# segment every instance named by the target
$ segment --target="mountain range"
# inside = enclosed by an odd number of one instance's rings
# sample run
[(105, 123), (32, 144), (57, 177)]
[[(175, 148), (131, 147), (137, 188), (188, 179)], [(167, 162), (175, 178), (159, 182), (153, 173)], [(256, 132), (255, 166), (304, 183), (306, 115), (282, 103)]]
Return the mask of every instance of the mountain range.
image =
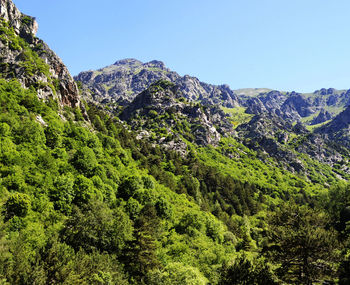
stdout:
[[(143, 63), (135, 59), (124, 59), (104, 68), (94, 71), (88, 71), (82, 72), (75, 76), (75, 80), (82, 82), (90, 91), (89, 98), (97, 102), (109, 103), (116, 102), (121, 105), (125, 105), (133, 99), (153, 83), (161, 79), (170, 81), (176, 84), (182, 92), (184, 97), (190, 101), (199, 102), (205, 105), (216, 104), (225, 107), (232, 108), (241, 106), (248, 108), (247, 113), (256, 114), (269, 112), (293, 121), (301, 121), (312, 124), (321, 123), (333, 117), (339, 113), (349, 105), (350, 97), (350, 90), (337, 90), (332, 88), (316, 90), (314, 93), (304, 94), (293, 92), (284, 92), (268, 89), (248, 89), (233, 90), (227, 85), (214, 85), (202, 82), (197, 78), (189, 75), (181, 76), (177, 73), (167, 68), (163, 62), (155, 60), (147, 63)], [(311, 120), (317, 117), (321, 112), (321, 116), (316, 120)]]
[[(86, 100), (114, 108), (116, 114), (123, 108), (120, 118), (126, 119), (133, 127), (137, 126), (141, 133), (150, 137), (155, 128), (146, 128), (144, 122), (141, 125), (134, 120), (130, 123), (130, 118), (137, 116), (136, 110), (146, 109), (147, 115), (151, 109), (159, 113), (166, 112), (169, 107), (175, 108), (174, 114), (179, 114), (179, 103), (159, 102), (152, 101), (144, 102), (144, 95), (149, 93), (148, 88), (160, 80), (166, 80), (176, 85), (176, 91), (170, 91), (171, 97), (178, 98), (183, 97), (188, 103), (199, 104), (203, 106), (217, 106), (216, 116), (210, 115), (200, 119), (201, 115), (197, 114), (197, 120), (200, 125), (204, 126), (209, 122), (210, 127), (205, 131), (203, 126), (202, 132), (207, 139), (199, 139), (200, 135), (197, 131), (196, 136), (201, 145), (217, 144), (221, 136), (234, 135), (240, 141), (250, 148), (277, 158), (289, 169), (297, 172), (305, 169), (297, 153), (305, 154), (312, 158), (332, 166), (343, 160), (342, 152), (349, 152), (342, 146), (348, 146), (348, 140), (347, 123), (341, 124), (337, 121), (345, 122), (349, 112), (347, 108), (350, 103), (350, 90), (322, 89), (306, 94), (265, 89), (250, 89), (232, 90), (226, 85), (217, 86), (201, 82), (197, 78), (186, 75), (182, 77), (175, 72), (165, 67), (164, 63), (157, 61), (143, 63), (134, 59), (121, 60), (110, 66), (94, 71), (82, 72), (75, 77), (76, 81), (81, 82), (84, 91), (83, 95)], [(179, 138), (169, 142), (173, 149), (177, 149)], [(295, 144), (296, 137), (303, 137), (302, 144)], [(167, 132), (174, 136), (173, 127), (167, 126)], [(188, 122), (194, 116), (182, 113)], [(219, 127), (218, 121), (223, 122), (226, 128)], [(337, 130), (337, 136), (333, 134), (332, 130)], [(342, 169), (347, 173), (347, 165)], [(335, 149), (334, 142), (339, 145)], [(334, 128), (335, 123), (339, 128)], [(161, 140), (160, 145), (165, 141)]]

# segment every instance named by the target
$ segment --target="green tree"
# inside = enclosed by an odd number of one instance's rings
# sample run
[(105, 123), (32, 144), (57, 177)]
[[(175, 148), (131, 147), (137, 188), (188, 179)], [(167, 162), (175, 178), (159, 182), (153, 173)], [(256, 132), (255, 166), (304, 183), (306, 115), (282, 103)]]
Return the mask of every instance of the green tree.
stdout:
[(126, 178), (123, 180), (118, 189), (118, 196), (126, 200), (130, 197), (132, 197), (135, 193), (135, 192), (144, 187), (143, 181), (142, 180), (140, 176), (135, 175)]
[(156, 270), (151, 272), (148, 277), (148, 284), (153, 285), (204, 285), (208, 284), (208, 281), (198, 269), (189, 265), (185, 265), (181, 263), (175, 262), (176, 263), (171, 263), (166, 266), (163, 270)]
[(245, 255), (238, 257), (232, 265), (223, 267), (221, 276), (220, 285), (276, 285), (278, 284), (269, 266), (264, 259), (259, 259), (254, 261), (254, 262), (249, 259)]
[(73, 188), (74, 192), (74, 198), (73, 202), (78, 205), (81, 205), (89, 202), (90, 199), (95, 196), (96, 192), (96, 189), (95, 189), (92, 181), (82, 175), (78, 175), (75, 180)]
[(335, 251), (337, 243), (335, 231), (328, 227), (330, 220), (325, 214), (319, 211), (311, 209), (305, 206), (298, 206), (292, 203), (285, 205), (270, 217), (269, 222), (268, 240), (270, 244), (265, 250), (265, 254), (278, 265), (277, 274), (284, 282), (309, 285), (318, 280), (324, 280), (321, 278), (330, 278), (334, 273), (333, 263), (336, 259)]
[(98, 163), (94, 152), (91, 148), (87, 147), (83, 147), (83, 148), (77, 150), (75, 154), (72, 162), (75, 168), (80, 172), (86, 176), (89, 177), (93, 176), (95, 168), (97, 167)]
[(102, 202), (98, 201), (92, 201), (81, 209), (77, 207), (73, 208), (72, 216), (67, 221), (65, 227), (62, 232), (65, 241), (75, 249), (82, 248), (89, 252), (96, 250), (103, 252), (116, 253), (120, 253), (127, 242), (131, 240), (133, 227), (131, 222), (128, 216), (121, 208), (111, 209)]
[(46, 145), (51, 148), (60, 147), (62, 143), (62, 131), (58, 128), (50, 125), (45, 129)]
[(20, 193), (16, 193), (11, 195), (5, 203), (6, 219), (10, 219), (14, 216), (22, 217), (26, 216), (31, 207), (31, 202), (30, 197), (26, 194)]
[(154, 206), (150, 204), (146, 204), (140, 213), (139, 218), (135, 222), (135, 227), (134, 240), (129, 243), (124, 255), (124, 259), (127, 266), (126, 268), (135, 279), (138, 282), (143, 282), (149, 272), (160, 267), (160, 263), (156, 255), (156, 248), (157, 250), (156, 240), (159, 234), (159, 223), (160, 221), (155, 210)]

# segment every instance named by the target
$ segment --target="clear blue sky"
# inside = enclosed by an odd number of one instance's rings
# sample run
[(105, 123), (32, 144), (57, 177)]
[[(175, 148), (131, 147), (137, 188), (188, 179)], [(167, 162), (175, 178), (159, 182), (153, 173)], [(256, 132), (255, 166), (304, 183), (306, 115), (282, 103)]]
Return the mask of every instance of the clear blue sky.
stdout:
[(168, 0), (29, 0), (13, 0), (21, 11), (37, 18), (39, 25), (38, 36), (47, 42), (52, 49), (61, 57), (73, 75), (85, 70), (101, 68), (123, 58), (135, 58), (142, 61), (159, 60), (164, 61), (167, 66), (181, 75), (189, 74), (197, 77), (202, 81), (215, 84), (229, 84), (232, 89), (251, 87), (266, 87), (274, 89), (305, 92), (311, 92), (322, 87), (344, 89), (350, 88), (350, 0), (344, 0)]

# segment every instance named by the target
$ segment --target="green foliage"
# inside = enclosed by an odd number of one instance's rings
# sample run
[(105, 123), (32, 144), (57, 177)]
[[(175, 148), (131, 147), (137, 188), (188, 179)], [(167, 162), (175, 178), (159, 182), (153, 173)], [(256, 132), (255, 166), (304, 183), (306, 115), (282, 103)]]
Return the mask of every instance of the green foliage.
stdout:
[(221, 280), (220, 285), (275, 285), (280, 284), (280, 282), (277, 282), (274, 276), (270, 267), (264, 259), (260, 259), (252, 261), (248, 257), (243, 255), (243, 256), (237, 258), (233, 264), (224, 268), (223, 269), (223, 277)]
[(59, 176), (54, 179), (53, 186), (51, 192), (49, 193), (50, 197), (50, 198), (54, 203), (55, 208), (62, 211), (66, 211), (69, 213), (71, 208), (71, 204), (74, 199), (75, 195), (73, 187), (74, 187), (74, 177), (70, 174), (64, 174), (60, 176)]
[(7, 219), (9, 219), (14, 216), (21, 217), (25, 217), (28, 213), (31, 207), (31, 201), (29, 196), (25, 194), (19, 193), (15, 193), (9, 197), (5, 204), (5, 215)]
[(78, 250), (82, 248), (86, 251), (91, 252), (95, 250), (112, 253), (120, 253), (127, 241), (131, 240), (133, 228), (130, 220), (122, 208), (111, 209), (101, 202), (97, 201), (93, 201), (82, 210), (74, 206), (71, 218), (66, 223), (62, 234), (67, 244), (71, 245), (74, 249)]
[(132, 176), (124, 179), (121, 183), (118, 189), (118, 196), (125, 199), (129, 199), (128, 198), (133, 196), (136, 192), (142, 188), (143, 188), (143, 182), (140, 176)]
[(181, 263), (170, 263), (162, 270), (153, 271), (149, 274), (148, 281), (150, 285), (161, 285), (159, 284), (166, 285), (204, 285), (208, 284), (208, 281), (197, 268), (191, 266), (187, 266)]
[[(129, 131), (114, 118), (95, 107), (89, 106), (88, 113), (91, 125), (80, 116), (81, 111), (66, 108), (67, 121), (63, 121), (57, 114), (57, 104), (38, 100), (34, 89), (22, 89), (19, 82), (0, 80), (0, 203), (2, 210), (0, 217), (0, 279), (10, 284), (140, 284), (262, 284), (309, 282), (315, 280), (336, 280), (337, 254), (341, 251), (343, 255), (339, 273), (343, 281), (348, 273), (349, 239), (346, 211), (350, 201), (348, 187), (344, 184), (328, 191), (318, 182), (312, 183), (305, 178), (281, 169), (275, 160), (261, 161), (257, 154), (231, 138), (224, 138), (217, 147), (200, 148), (188, 142), (188, 156), (153, 146), (145, 140), (137, 140), (135, 133)], [(289, 200), (313, 206), (285, 206), (284, 202)], [(333, 227), (338, 229), (343, 246), (338, 243)], [(331, 218), (321, 211), (316, 207), (326, 209)], [(181, 129), (190, 128), (182, 120)], [(44, 120), (45, 124), (38, 123), (38, 115)], [(171, 112), (163, 117), (173, 120)], [(287, 260), (295, 260), (296, 264), (290, 264)], [(308, 253), (305, 263), (305, 248)], [(298, 272), (303, 272), (301, 280)], [(314, 174), (313, 179), (320, 179)]]
[(277, 272), (280, 278), (286, 282), (290, 282), (302, 284), (311, 284), (320, 279), (334, 275), (334, 266), (333, 262), (336, 261), (336, 235), (334, 231), (327, 229), (329, 221), (326, 215), (320, 212), (311, 210), (305, 206), (302, 207), (291, 204), (283, 205), (280, 210), (273, 214), (270, 219), (270, 229), (268, 233), (268, 237), (270, 245), (266, 248), (266, 254), (279, 264)]
[(201, 221), (200, 218), (199, 214), (195, 213), (188, 213), (183, 216), (180, 221), (176, 228), (176, 230), (180, 233), (185, 233), (192, 237), (199, 235), (199, 232), (203, 232), (204, 230), (204, 221)]
[(50, 78), (50, 74), (49, 67), (38, 55), (38, 54), (31, 49), (24, 45), (24, 49), (23, 47), (22, 52), (20, 55), (20, 59), (23, 60), (20, 62), (20, 66), (24, 68), (28, 76), (43, 74), (48, 78)]
[(95, 196), (96, 192), (96, 190), (91, 180), (82, 175), (78, 175), (75, 180), (73, 188), (74, 192), (74, 198), (73, 202), (79, 205), (82, 205), (87, 203)]
[(230, 120), (234, 127), (235, 128), (239, 125), (244, 123), (248, 123), (252, 118), (255, 115), (245, 113), (246, 108), (242, 107), (229, 108), (223, 107), (222, 106), (222, 110), (226, 113), (230, 115)]
[(77, 170), (83, 174), (89, 177), (93, 177), (94, 171), (98, 164), (95, 153), (94, 152), (91, 148), (85, 146), (85, 147), (82, 148), (77, 150), (73, 158), (72, 163)]
[[(226, 227), (212, 216), (202, 211), (188, 196), (177, 194), (174, 190), (188, 188), (191, 195), (196, 192), (200, 198), (200, 181), (187, 173), (179, 155), (172, 152), (173, 163), (167, 163), (164, 170), (161, 165), (162, 151), (145, 143), (139, 144), (127, 130), (106, 114), (90, 109), (91, 121), (100, 131), (92, 132), (83, 125), (87, 122), (63, 121), (58, 115), (55, 103), (38, 101), (35, 89), (22, 89), (18, 82), (0, 80), (0, 205), (2, 205), (4, 224), (0, 224), (0, 278), (11, 284), (126, 284), (134, 282), (151, 282), (151, 272), (157, 272), (172, 282), (196, 283), (208, 280), (216, 284), (220, 278), (218, 269), (223, 261), (232, 257), (235, 248), (230, 244), (222, 242)], [(185, 225), (185, 216), (194, 217), (193, 225)], [(67, 117), (74, 118), (74, 110), (66, 108)], [(180, 224), (184, 228), (178, 232), (173, 229)], [(38, 122), (38, 115), (45, 121), (45, 125)], [(185, 187), (180, 187), (180, 181), (187, 181)], [(153, 171), (144, 170), (147, 163)], [(171, 185), (172, 190), (161, 184)], [(193, 240), (191, 226), (195, 231)], [(192, 273), (185, 277), (186, 270)]]
[(33, 22), (33, 18), (29, 16), (23, 16), (21, 20), (23, 21), (21, 22), (27, 25), (32, 23)]
[(126, 262), (128, 273), (129, 271), (132, 277), (138, 282), (143, 282), (146, 277), (148, 272), (160, 267), (160, 263), (156, 255), (156, 239), (158, 234), (159, 220), (157, 216), (153, 205), (147, 204), (142, 210), (139, 217), (135, 223), (135, 240), (130, 242), (125, 252), (124, 258)]
[(157, 215), (162, 218), (170, 219), (172, 217), (173, 213), (172, 207), (170, 203), (165, 199), (162, 197), (161, 196), (157, 202), (156, 201), (155, 208), (157, 212)]

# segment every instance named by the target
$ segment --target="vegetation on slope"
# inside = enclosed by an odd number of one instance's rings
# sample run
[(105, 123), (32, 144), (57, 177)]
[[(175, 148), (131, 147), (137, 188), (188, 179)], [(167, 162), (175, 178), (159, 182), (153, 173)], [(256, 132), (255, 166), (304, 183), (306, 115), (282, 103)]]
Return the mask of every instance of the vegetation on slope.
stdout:
[[(349, 260), (350, 244), (349, 240), (350, 202), (349, 187), (325, 170), (322, 176), (313, 175), (314, 181), (281, 169), (274, 159), (268, 159), (263, 163), (256, 153), (231, 138), (223, 138), (217, 147), (200, 147), (187, 141), (187, 155), (181, 156), (178, 152), (166, 150), (145, 140), (140, 140), (117, 119), (92, 105), (86, 107), (88, 120), (84, 118), (79, 108), (61, 108), (53, 98), (44, 102), (38, 99), (35, 88), (23, 89), (18, 81), (0, 80), (0, 284), (236, 284), (280, 284), (284, 283), (309, 284), (322, 281), (348, 284), (350, 273)], [(26, 51), (28, 57), (22, 62), (29, 77), (37, 73), (45, 73), (49, 68), (28, 45), (17, 44), (10, 27), (3, 26), (1, 42)], [(187, 126), (185, 118), (180, 118), (183, 128), (171, 130), (191, 134), (191, 126)], [(322, 166), (310, 161), (308, 167), (315, 170)], [(154, 114), (157, 124), (167, 118)], [(5, 67), (2, 71), (5, 78), (8, 71)], [(327, 188), (323, 179), (327, 179)]]

